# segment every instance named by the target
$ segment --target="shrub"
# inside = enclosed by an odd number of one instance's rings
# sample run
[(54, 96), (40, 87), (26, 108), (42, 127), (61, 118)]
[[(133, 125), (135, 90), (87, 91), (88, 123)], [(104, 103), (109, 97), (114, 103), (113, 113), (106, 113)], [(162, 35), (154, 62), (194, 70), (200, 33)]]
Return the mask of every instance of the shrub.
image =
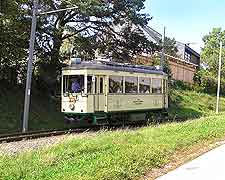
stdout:
[[(201, 69), (195, 75), (193, 79), (194, 81), (194, 90), (199, 91), (197, 92), (202, 92), (212, 94), (216, 94), (217, 90), (217, 86), (218, 82), (217, 76), (216, 78), (214, 74), (213, 76), (209, 71)], [(221, 78), (221, 94), (224, 95), (225, 95), (225, 79)]]
[(178, 80), (171, 80), (169, 84), (171, 89), (182, 90), (193, 90), (193, 86), (189, 83)]

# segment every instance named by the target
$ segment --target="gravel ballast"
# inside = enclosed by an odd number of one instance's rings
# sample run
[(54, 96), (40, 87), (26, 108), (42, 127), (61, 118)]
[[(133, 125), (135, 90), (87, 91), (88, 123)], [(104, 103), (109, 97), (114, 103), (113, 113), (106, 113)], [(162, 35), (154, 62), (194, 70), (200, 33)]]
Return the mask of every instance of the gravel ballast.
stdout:
[(0, 144), (0, 153), (3, 154), (7, 154), (11, 155), (21, 153), (26, 151), (35, 150), (46, 147), (55, 145), (63, 141), (69, 135), (63, 135), (59, 136), (55, 136), (40, 138), (36, 139), (24, 140), (16, 142), (14, 142), (4, 143)]

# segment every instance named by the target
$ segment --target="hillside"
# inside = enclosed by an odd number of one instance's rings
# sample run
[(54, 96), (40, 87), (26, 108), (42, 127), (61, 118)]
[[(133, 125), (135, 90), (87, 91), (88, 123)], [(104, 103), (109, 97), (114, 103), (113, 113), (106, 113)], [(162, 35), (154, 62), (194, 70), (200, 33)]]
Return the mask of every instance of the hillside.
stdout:
[[(0, 179), (81, 179), (85, 180), (98, 179), (140, 179), (140, 177), (150, 177), (158, 176), (152, 172), (163, 167), (170, 162), (175, 166), (176, 161), (183, 163), (193, 158), (192, 153), (197, 156), (199, 152), (207, 151), (216, 146), (216, 142), (224, 140), (225, 134), (224, 112), (219, 115), (215, 115), (215, 107), (216, 97), (211, 95), (204, 94), (191, 91), (173, 90), (170, 100), (170, 105), (169, 114), (171, 119), (182, 120), (202, 117), (198, 119), (190, 120), (183, 122), (175, 122), (163, 124), (156, 126), (150, 126), (134, 129), (126, 129), (110, 131), (100, 131), (93, 134), (85, 133), (78, 136), (72, 136), (66, 135), (63, 141), (56, 145), (38, 150), (33, 150), (13, 156), (0, 153)], [(62, 119), (62, 115), (56, 107), (55, 102), (51, 101), (43, 96), (34, 93), (32, 99), (30, 128), (54, 128), (64, 126)], [(21, 112), (19, 108), (22, 108), (23, 96), (23, 92), (16, 91), (12, 88), (7, 92), (8, 87), (1, 90), (0, 105), (1, 108), (0, 125), (3, 131), (7, 128), (14, 131), (19, 125), (19, 116)], [(221, 111), (225, 111), (225, 98), (221, 98)], [(8, 121), (3, 120), (8, 119)]]
[[(174, 163), (178, 160), (183, 163), (192, 157), (187, 158), (187, 155), (194, 152), (197, 157), (196, 151), (206, 148), (208, 150), (215, 146), (215, 142), (224, 140), (225, 134), (225, 121), (224, 114), (217, 116), (212, 116), (184, 122), (163, 124), (158, 126), (152, 126), (134, 129), (126, 129), (114, 131), (101, 131), (94, 133), (84, 133), (81, 135), (65, 135), (63, 141), (56, 145), (37, 150), (32, 150), (27, 152), (14, 155), (7, 155), (0, 153), (0, 179), (8, 179), (13, 180), (19, 179), (34, 180), (53, 179), (66, 180), (70, 179), (85, 180), (97, 180), (101, 179), (106, 180), (116, 179), (121, 180), (127, 180), (138, 179), (145, 176), (150, 177), (153, 175), (151, 171), (156, 168), (161, 168), (170, 162)], [(23, 146), (30, 146), (26, 141)]]
[[(20, 131), (23, 108), (24, 98), (24, 92), (22, 88), (17, 87), (15, 88), (9, 85), (5, 85), (0, 87), (0, 133), (6, 133), (11, 132)], [(64, 126), (63, 116), (60, 111), (60, 104), (55, 102), (55, 100), (42, 94), (33, 91), (32, 93), (31, 100), (29, 124), (29, 129), (32, 130), (42, 129), (49, 128), (58, 128)]]
[[(216, 104), (216, 96), (203, 93), (198, 93), (193, 91), (177, 90), (172, 90), (171, 96), (170, 97), (170, 101), (169, 114), (171, 119), (176, 118), (184, 119), (199, 118), (197, 117), (207, 116), (215, 114)], [(224, 113), (225, 109), (225, 97), (221, 97), (220, 100), (220, 107), (219, 111)]]
[[(212, 114), (215, 112), (215, 107), (216, 97), (211, 95), (204, 94), (191, 91), (173, 90), (170, 100), (170, 104), (169, 113), (170, 119), (186, 119), (195, 118)], [(33, 90), (32, 92), (31, 103), (31, 107), (29, 123), (29, 129), (34, 130), (50, 128), (61, 128), (65, 126), (64, 121), (63, 115), (60, 111), (60, 101), (46, 96)], [(21, 119), (23, 110), (24, 96), (24, 92), (22, 88), (14, 87), (7, 85), (5, 85), (0, 88), (0, 133), (12, 132), (19, 131), (21, 126)], [(225, 98), (221, 98), (221, 111), (225, 111)]]

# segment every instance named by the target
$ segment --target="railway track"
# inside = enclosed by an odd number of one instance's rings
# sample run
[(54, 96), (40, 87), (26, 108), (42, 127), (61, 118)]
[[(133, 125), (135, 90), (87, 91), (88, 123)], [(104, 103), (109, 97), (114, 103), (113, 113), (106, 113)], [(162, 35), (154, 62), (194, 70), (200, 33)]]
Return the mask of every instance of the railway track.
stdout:
[(120, 128), (132, 128), (139, 127), (143, 126), (143, 123), (139, 124), (140, 123), (135, 124), (126, 124), (120, 125), (122, 124), (110, 126), (96, 126), (80, 128), (68, 129), (59, 129), (45, 130), (35, 131), (31, 131), (24, 133), (16, 133), (4, 134), (0, 135), (0, 144), (3, 143), (18, 141), (31, 139), (35, 139), (45, 137), (55, 136), (73, 133), (93, 132), (95, 132), (101, 129), (103, 129), (108, 128), (112, 130)]
[(45, 137), (55, 136), (67, 134), (74, 133), (80, 133), (94, 131), (99, 130), (99, 127), (95, 127), (93, 128), (84, 128), (74, 129), (70, 129), (62, 130), (64, 129), (59, 130), (55, 129), (51, 130), (31, 131), (26, 133), (18, 133), (6, 134), (0, 135), (0, 143), (4, 143), (18, 141), (31, 139), (35, 139)]

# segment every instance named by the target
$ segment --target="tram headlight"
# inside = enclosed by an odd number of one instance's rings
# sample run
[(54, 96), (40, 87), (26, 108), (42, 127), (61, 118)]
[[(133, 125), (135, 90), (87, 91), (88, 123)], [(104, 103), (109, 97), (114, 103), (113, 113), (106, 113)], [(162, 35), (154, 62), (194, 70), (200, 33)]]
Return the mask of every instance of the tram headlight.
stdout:
[(69, 107), (72, 111), (73, 110), (75, 109), (75, 105), (74, 104), (70, 104)]

